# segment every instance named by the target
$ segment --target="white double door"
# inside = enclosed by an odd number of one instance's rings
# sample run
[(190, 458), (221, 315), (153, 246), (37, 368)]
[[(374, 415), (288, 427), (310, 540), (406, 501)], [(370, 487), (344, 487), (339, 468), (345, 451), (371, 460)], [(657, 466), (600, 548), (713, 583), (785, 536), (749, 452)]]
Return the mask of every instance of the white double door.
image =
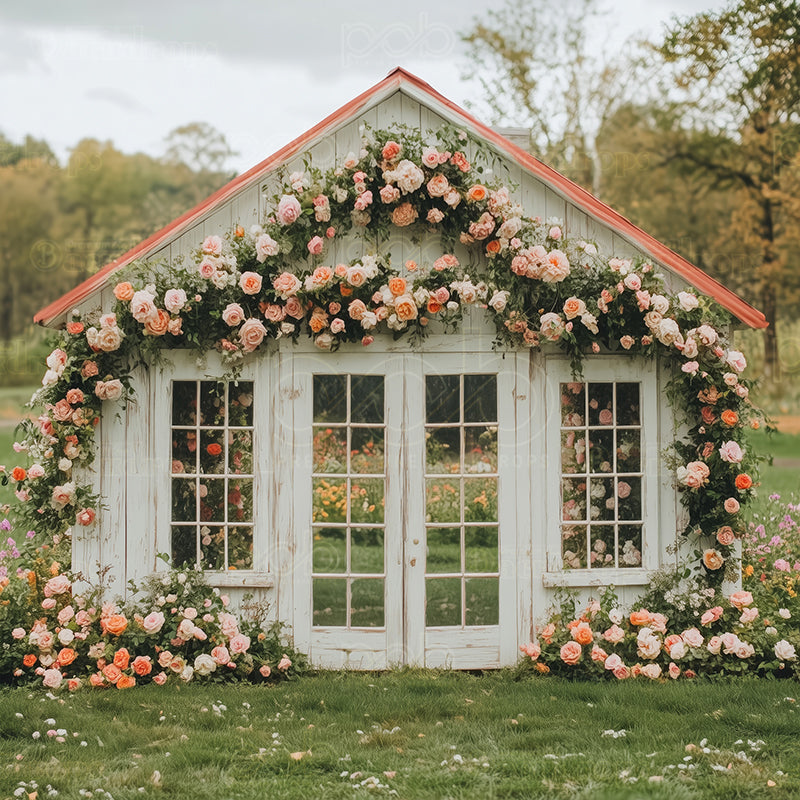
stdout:
[(517, 447), (515, 411), (517, 360), (484, 353), (349, 353), (297, 356), (294, 364), (295, 538), (294, 600), (296, 637), (316, 666), (378, 669), (404, 664), (430, 667), (489, 668), (514, 662), (517, 650), (518, 587), (517, 484)]

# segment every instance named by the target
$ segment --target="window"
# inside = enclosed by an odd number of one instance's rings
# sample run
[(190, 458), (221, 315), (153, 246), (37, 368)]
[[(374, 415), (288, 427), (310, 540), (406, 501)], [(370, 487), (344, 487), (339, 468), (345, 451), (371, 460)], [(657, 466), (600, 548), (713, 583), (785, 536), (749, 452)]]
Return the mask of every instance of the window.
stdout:
[(561, 491), (561, 556), (564, 569), (601, 569), (641, 567), (643, 546), (641, 384), (637, 382), (575, 381), (560, 383)]
[(232, 384), (193, 380), (172, 381), (171, 429), (171, 554), (173, 564), (195, 566), (214, 571), (253, 569), (253, 495), (254, 485), (253, 448), (253, 382)]

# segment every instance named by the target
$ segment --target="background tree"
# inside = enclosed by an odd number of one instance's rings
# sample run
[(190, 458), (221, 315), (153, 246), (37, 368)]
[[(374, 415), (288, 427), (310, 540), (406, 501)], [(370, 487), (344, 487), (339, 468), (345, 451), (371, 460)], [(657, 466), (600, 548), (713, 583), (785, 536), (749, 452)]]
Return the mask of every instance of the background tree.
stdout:
[(720, 12), (705, 12), (673, 24), (657, 51), (671, 70), (670, 105), (680, 115), (683, 127), (692, 134), (675, 139), (666, 157), (687, 163), (712, 187), (737, 190), (740, 208), (731, 220), (729, 241), (741, 241), (740, 256), (742, 260), (755, 251), (749, 295), (763, 311), (770, 325), (764, 335), (764, 369), (767, 380), (779, 380), (778, 341), (778, 298), (792, 279), (796, 280), (798, 261), (793, 252), (782, 244), (800, 221), (791, 193), (796, 171), (800, 128), (800, 7), (795, 0), (740, 0)]
[(559, 171), (588, 188), (597, 196), (601, 195), (602, 166), (596, 137), (606, 121), (624, 101), (627, 83), (627, 65), (623, 59), (606, 55), (597, 39), (598, 31), (607, 30), (596, 0), (564, 0), (556, 14), (549, 0), (517, 0), (500, 9), (488, 11), (485, 17), (474, 21), (472, 29), (462, 37), (467, 45), (468, 66), (465, 77), (479, 82), (483, 89), (483, 99), (493, 124), (524, 126), (530, 129), (532, 152)]

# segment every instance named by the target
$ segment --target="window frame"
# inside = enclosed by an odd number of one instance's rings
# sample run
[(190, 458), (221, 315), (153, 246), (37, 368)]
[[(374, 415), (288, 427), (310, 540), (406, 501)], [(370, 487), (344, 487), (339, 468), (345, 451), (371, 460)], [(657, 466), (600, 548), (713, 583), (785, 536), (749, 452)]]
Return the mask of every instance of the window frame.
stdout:
[[(597, 355), (583, 361), (583, 375), (578, 379), (574, 379), (568, 358), (549, 356), (545, 363), (546, 396), (545, 401), (545, 431), (546, 465), (553, 465), (546, 473), (545, 568), (542, 573), (543, 585), (548, 588), (567, 587), (620, 586), (646, 585), (649, 581), (648, 574), (658, 567), (660, 544), (659, 527), (661, 523), (660, 504), (660, 426), (657, 361), (629, 356)], [(560, 384), (575, 381), (584, 383), (621, 382), (635, 382), (641, 385), (640, 429), (641, 433), (642, 513), (642, 564), (638, 567), (564, 569), (562, 560), (561, 443)]]
[[(269, 460), (272, 449), (269, 421), (269, 369), (266, 364), (253, 362), (243, 365), (238, 379), (253, 383), (253, 568), (246, 570), (215, 570), (203, 569), (203, 573), (210, 585), (217, 587), (270, 588), (274, 586), (275, 580), (270, 568), (273, 544), (270, 540), (271, 520), (273, 505), (269, 496)], [(172, 508), (172, 459), (171, 444), (173, 384), (179, 381), (216, 381), (229, 371), (218, 354), (210, 353), (199, 359), (192, 353), (177, 351), (170, 354), (171, 363), (158, 370), (154, 379), (156, 406), (162, 412), (154, 414), (153, 425), (154, 460), (151, 480), (155, 483), (156, 531), (156, 552), (171, 554)], [(163, 490), (164, 502), (158, 499)], [(161, 570), (160, 562), (155, 565)]]

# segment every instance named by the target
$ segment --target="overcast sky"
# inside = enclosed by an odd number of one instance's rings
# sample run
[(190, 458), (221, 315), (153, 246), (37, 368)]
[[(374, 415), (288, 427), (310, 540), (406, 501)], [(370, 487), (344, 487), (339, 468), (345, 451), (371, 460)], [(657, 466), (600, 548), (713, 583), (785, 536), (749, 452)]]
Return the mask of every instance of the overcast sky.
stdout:
[[(84, 137), (112, 140), (122, 151), (162, 155), (166, 135), (175, 127), (193, 121), (206, 121), (223, 132), (238, 155), (228, 166), (239, 172), (253, 166), (344, 103), (383, 78), (393, 66), (404, 66), (461, 106), (475, 90), (461, 79), (465, 63), (460, 37), (475, 17), (500, 4), (489, 0), (403, 0), (399, 3), (321, 0), (225, 0), (140, 0), (136, 2), (100, 0), (38, 0), (28, 3), (0, 0), (0, 98), (0, 131), (17, 142), (27, 134), (46, 139), (63, 161), (69, 149)], [(617, 47), (633, 33), (656, 36), (673, 15), (683, 16), (721, 6), (719, 0), (606, 0), (609, 40), (600, 46)], [(549, 0), (557, 14), (561, 0)]]

